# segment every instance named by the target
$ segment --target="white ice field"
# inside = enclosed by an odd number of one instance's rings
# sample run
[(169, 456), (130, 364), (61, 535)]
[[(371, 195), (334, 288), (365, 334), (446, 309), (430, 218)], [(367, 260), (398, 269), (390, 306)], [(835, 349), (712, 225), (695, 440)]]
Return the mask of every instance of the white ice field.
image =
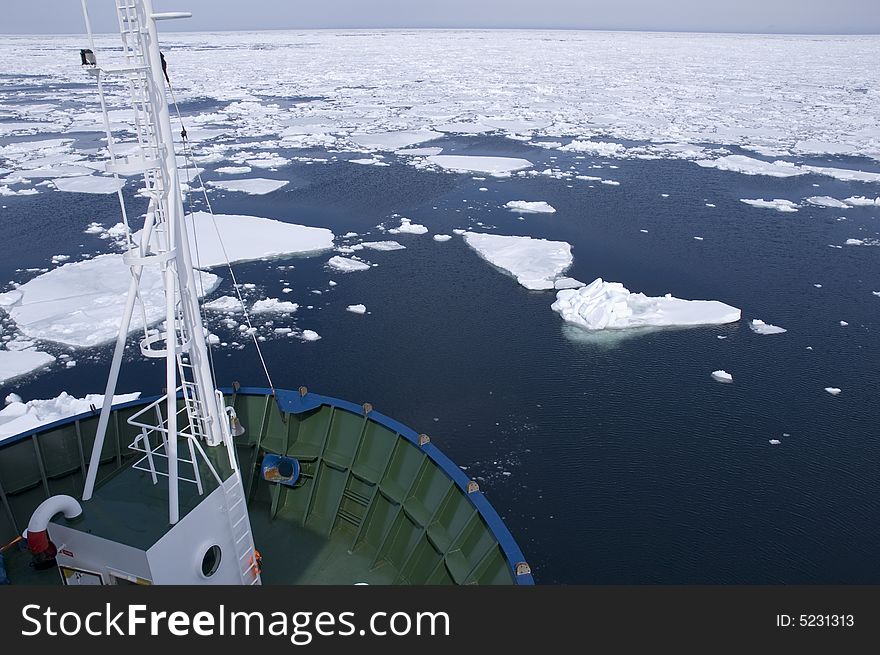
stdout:
[[(302, 155), (305, 163), (323, 165), (342, 153), (359, 153), (351, 161), (381, 165), (398, 161), (418, 169), (486, 177), (539, 176), (598, 186), (609, 193), (626, 189), (604, 171), (601, 176), (535, 169), (531, 158), (456, 154), (443, 151), (437, 140), (447, 135), (499, 135), (533, 147), (537, 154), (552, 150), (612, 161), (618, 159), (676, 159), (735, 175), (781, 178), (816, 175), (857, 185), (865, 190), (847, 197), (745, 198), (743, 211), (793, 213), (805, 205), (840, 212), (850, 207), (880, 206), (877, 166), (861, 172), (853, 164), (811, 165), (813, 155), (854, 155), (880, 162), (879, 37), (773, 36), (586, 32), (300, 31), (209, 34), (163, 34), (179, 102), (218, 101), (220, 107), (187, 118), (191, 145), (209, 195), (285, 194), (284, 170), (304, 148), (321, 148), (327, 156)], [(117, 180), (104, 172), (105, 151), (77, 147), (76, 133), (102, 130), (94, 87), (65, 91), (63, 104), (25, 91), (6, 92), (0, 84), (0, 203), (50, 192), (112, 194), (142, 185), (136, 177)], [(529, 235), (526, 221), (514, 234), (463, 233), (463, 240), (484, 259), (513, 276), (525, 288), (545, 293), (565, 320), (591, 330), (650, 324), (681, 325), (739, 320), (739, 310), (717, 302), (710, 315), (695, 316), (681, 300), (631, 295), (622, 282), (587, 288), (563, 275), (578, 257), (566, 242), (551, 242)], [(21, 337), (75, 347), (93, 346), (113, 340), (127, 280), (118, 251), (87, 260), (55, 260), (60, 266), (7, 287), (0, 303)], [(351, 253), (394, 249), (374, 235), (349, 239), (343, 248), (329, 230), (250, 216), (224, 218), (231, 231), (225, 241), (232, 261), (314, 254), (336, 246), (341, 255), (327, 257), (327, 270), (344, 273), (369, 270), (374, 264)], [(48, 85), (90, 81), (72, 56), (83, 44), (82, 36), (0, 38), (0, 72), (32, 86), (35, 92)], [(211, 301), (224, 258), (209, 223), (201, 221), (199, 262), (206, 299)], [(36, 343), (16, 352), (0, 346), (0, 381), (54, 364)], [(564, 221), (565, 217), (539, 198), (512, 193), (498, 205), (538, 220)], [(109, 83), (111, 122), (117, 134), (130, 137), (131, 114), (123, 86)], [(393, 217), (386, 230), (407, 245), (436, 227)], [(97, 53), (111, 66), (118, 55), (118, 36), (98, 36)], [(83, 231), (117, 238), (84, 215)], [(194, 170), (180, 161), (181, 171), (195, 188)], [(313, 330), (296, 332), (304, 340), (320, 339)], [(451, 241), (449, 234), (433, 234), (434, 242)], [(146, 297), (160, 289), (148, 280)], [(290, 301), (249, 297), (248, 309), (261, 300)], [(157, 321), (161, 313), (148, 313), (148, 323)], [(305, 97), (308, 102), (288, 103), (285, 99)]]

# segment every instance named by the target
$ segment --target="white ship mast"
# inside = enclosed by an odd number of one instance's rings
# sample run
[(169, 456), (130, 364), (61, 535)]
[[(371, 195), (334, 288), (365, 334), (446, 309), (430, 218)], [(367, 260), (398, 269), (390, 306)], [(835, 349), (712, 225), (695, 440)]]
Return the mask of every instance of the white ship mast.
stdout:
[[(235, 545), (243, 584), (260, 583), (241, 476), (236, 459), (231, 426), (239, 427), (233, 410), (226, 407), (221, 393), (215, 387), (200, 310), (187, 229), (165, 83), (164, 60), (158, 47), (157, 21), (190, 17), (189, 12), (153, 13), (151, 0), (114, 0), (122, 39), (124, 62), (120, 68), (101, 67), (96, 54), (85, 0), (81, 0), (91, 48), (82, 52), (83, 63), (97, 78), (110, 158), (106, 170), (116, 176), (143, 174), (149, 204), (139, 242), (133, 239), (121, 191), (119, 195), (129, 248), (122, 258), (130, 268), (131, 280), (110, 370), (83, 493), (84, 502), (92, 498), (128, 333), (135, 309), (140, 306), (144, 316), (144, 335), (140, 342), (141, 354), (150, 359), (165, 359), (166, 394), (127, 420), (141, 431), (130, 447), (144, 454), (133, 466), (150, 473), (154, 485), (164, 476), (168, 482), (168, 521), (172, 526), (180, 520), (179, 484), (193, 483), (203, 495), (203, 470), (208, 470), (224, 490), (226, 525), (204, 526), (207, 531), (227, 531), (226, 538)], [(139, 153), (125, 157), (117, 157), (101, 81), (105, 75), (119, 76), (128, 82)], [(162, 276), (165, 298), (164, 325), (158, 330), (148, 328), (139, 291), (142, 274), (151, 266)], [(213, 464), (227, 459), (220, 471)], [(222, 468), (232, 471), (224, 481)]]

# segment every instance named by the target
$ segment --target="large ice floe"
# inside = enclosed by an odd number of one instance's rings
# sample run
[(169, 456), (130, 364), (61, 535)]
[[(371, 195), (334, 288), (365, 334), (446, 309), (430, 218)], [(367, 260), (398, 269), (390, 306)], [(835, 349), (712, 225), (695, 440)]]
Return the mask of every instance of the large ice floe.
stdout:
[(570, 267), (573, 261), (570, 244), (564, 242), (552, 241), (524, 236), (511, 236), (471, 232), (465, 232), (462, 236), (467, 244), (483, 258), (492, 264), (514, 276), (519, 283), (527, 289), (536, 290), (553, 289), (555, 280)]
[(557, 292), (557, 299), (551, 306), (565, 321), (588, 330), (623, 329), (654, 327), (681, 327), (732, 323), (741, 319), (741, 313), (739, 309), (718, 301), (686, 300), (675, 298), (668, 294), (661, 297), (649, 297), (641, 293), (632, 293), (620, 283), (610, 282), (598, 278), (588, 285), (575, 289), (564, 289)]
[(475, 172), (493, 174), (505, 174), (529, 168), (533, 165), (529, 160), (518, 158), (487, 156), (441, 155), (434, 155), (427, 158), (428, 162), (444, 169), (460, 172)]
[[(196, 212), (186, 218), (193, 263), (198, 267), (209, 268), (225, 264), (227, 255), (231, 261), (249, 261), (293, 255), (308, 255), (332, 249), (334, 236), (330, 229), (305, 226), (261, 217), (218, 214), (214, 216), (206, 212)], [(134, 237), (139, 240), (140, 231)]]
[[(48, 340), (75, 346), (94, 346), (111, 341), (117, 336), (130, 279), (129, 269), (119, 254), (105, 254), (85, 261), (65, 264), (39, 276), (9, 292), (0, 295), (0, 307), (8, 312), (22, 333), (31, 338)], [(258, 217), (231, 215), (216, 215), (216, 223), (209, 214), (200, 212), (187, 219), (193, 259), (201, 269), (224, 265), (228, 256), (230, 263), (272, 257), (317, 253), (332, 247), (333, 235), (329, 230), (286, 223)], [(160, 273), (153, 267), (145, 267), (140, 287), (148, 325), (160, 321), (164, 316), (164, 293)], [(199, 272), (196, 285), (199, 293), (209, 294), (219, 285), (220, 277), (208, 272)], [(131, 330), (143, 327), (139, 312), (135, 312)]]
[(277, 190), (287, 185), (289, 181), (261, 178), (252, 178), (248, 179), (225, 180), (219, 181), (209, 181), (208, 185), (222, 190), (234, 192), (241, 192), (253, 195), (264, 195)]
[[(103, 394), (89, 394), (82, 398), (76, 398), (63, 391), (58, 397), (50, 399), (39, 399), (22, 402), (21, 398), (13, 394), (7, 396), (5, 406), (0, 412), (0, 441), (10, 437), (62, 419), (90, 411), (92, 406), (101, 408), (104, 398)], [(140, 392), (114, 395), (112, 403), (117, 404), (137, 400), (140, 396)]]
[(435, 139), (444, 135), (433, 130), (403, 130), (403, 131), (363, 134), (355, 134), (349, 137), (351, 141), (358, 145), (368, 149), (393, 151)]
[(49, 365), (55, 361), (55, 357), (50, 354), (30, 349), (16, 351), (0, 350), (0, 384), (4, 383), (9, 380), (31, 372)]

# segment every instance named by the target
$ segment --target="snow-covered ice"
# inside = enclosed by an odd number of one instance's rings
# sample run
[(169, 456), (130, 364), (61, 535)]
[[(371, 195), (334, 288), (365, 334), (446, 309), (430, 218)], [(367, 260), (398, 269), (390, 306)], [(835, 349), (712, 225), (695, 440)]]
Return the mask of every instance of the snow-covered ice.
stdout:
[(17, 351), (0, 350), (0, 384), (17, 377), (47, 366), (55, 361), (55, 357), (47, 353), (29, 349)]
[(806, 202), (812, 205), (831, 208), (842, 209), (847, 209), (851, 206), (843, 201), (841, 201), (829, 196), (813, 196), (805, 199)]
[(729, 383), (733, 381), (733, 378), (731, 374), (723, 370), (716, 370), (711, 373), (711, 377), (717, 381), (725, 383)]
[[(314, 254), (333, 248), (334, 234), (326, 228), (309, 227), (266, 218), (252, 216), (215, 214), (216, 224), (208, 212), (196, 212), (186, 217), (193, 263), (198, 267), (209, 268), (226, 264), (226, 254), (232, 263), (293, 255), (307, 255)], [(140, 237), (140, 231), (134, 235), (136, 242)]]
[(588, 330), (624, 329), (644, 327), (693, 326), (731, 323), (741, 319), (740, 310), (719, 301), (685, 300), (675, 298), (668, 294), (662, 297), (649, 297), (641, 293), (632, 293), (620, 283), (610, 282), (598, 278), (588, 285), (575, 289), (564, 289), (557, 292), (557, 299), (551, 306), (565, 321)]
[[(103, 404), (104, 396), (100, 394), (89, 394), (81, 398), (76, 398), (63, 391), (58, 397), (51, 399), (33, 400), (23, 403), (20, 398), (12, 394), (7, 399), (6, 407), (0, 411), (0, 440), (16, 435), (65, 418), (90, 411), (92, 404), (99, 409)], [(140, 392), (113, 395), (113, 405), (137, 400), (140, 396)]]
[[(107, 253), (82, 262), (69, 263), (38, 276), (10, 292), (0, 295), (0, 306), (8, 312), (22, 333), (32, 338), (58, 342), (74, 346), (95, 346), (115, 339), (120, 325), (130, 279), (129, 269), (124, 263), (121, 255)], [(141, 280), (141, 297), (145, 303), (147, 319), (150, 325), (164, 318), (164, 294), (161, 276), (155, 267), (145, 267)], [(202, 272), (197, 288), (209, 294), (221, 282), (216, 275)], [(131, 331), (141, 328), (140, 313), (135, 311)]]
[(494, 174), (504, 174), (526, 169), (532, 167), (532, 162), (521, 158), (486, 156), (442, 155), (436, 155), (426, 158), (430, 163), (445, 169), (460, 172), (476, 172)]
[(219, 181), (210, 181), (206, 184), (226, 191), (246, 193), (250, 195), (264, 195), (277, 190), (287, 185), (289, 181), (263, 178), (250, 178), (248, 179), (225, 180)]
[(333, 256), (328, 260), (327, 265), (332, 269), (343, 273), (368, 270), (372, 267), (370, 264), (359, 260), (337, 256)]
[(101, 194), (110, 194), (115, 193), (125, 185), (125, 179), (93, 175), (84, 175), (86, 176), (63, 177), (52, 180), (53, 185), (60, 191), (69, 192)]
[(555, 213), (557, 210), (548, 203), (544, 201), (509, 201), (503, 206), (509, 210), (527, 213)]
[(749, 324), (750, 329), (757, 334), (766, 335), (785, 333), (787, 330), (778, 326), (769, 324), (759, 319), (752, 319)]
[(521, 285), (528, 289), (537, 290), (554, 289), (554, 280), (572, 265), (571, 245), (565, 242), (552, 241), (524, 236), (511, 236), (471, 232), (466, 232), (462, 235), (467, 245), (472, 248), (484, 259), (514, 276)]
[(363, 247), (378, 251), (392, 251), (405, 249), (405, 246), (396, 241), (388, 240), (384, 241), (363, 242), (359, 245)]
[(297, 311), (300, 306), (296, 303), (286, 301), (282, 301), (276, 298), (266, 298), (255, 302), (250, 311), (255, 314), (264, 313), (293, 313)]
[(241, 303), (237, 297), (226, 295), (224, 295), (202, 305), (205, 310), (226, 313), (235, 313), (242, 312), (243, 308)]
[(798, 211), (798, 205), (791, 201), (784, 199), (775, 199), (771, 200), (757, 199), (740, 199), (740, 202), (756, 207), (761, 208), (774, 209), (781, 212), (786, 212), (790, 213)]
[(433, 130), (402, 130), (402, 131), (365, 134), (355, 134), (349, 137), (352, 142), (369, 149), (394, 151), (435, 139), (443, 135)]
[(401, 217), (401, 222), (399, 226), (388, 230), (388, 234), (411, 234), (420, 235), (428, 232), (428, 228), (423, 225), (413, 223), (409, 218)]
[(216, 168), (216, 172), (223, 174), (235, 175), (236, 174), (246, 174), (251, 172), (252, 168), (248, 166), (228, 166), (224, 167)]
[(697, 160), (697, 164), (703, 167), (714, 168), (725, 171), (731, 171), (749, 175), (763, 175), (775, 177), (790, 177), (804, 174), (807, 172), (792, 163), (780, 160), (768, 162), (741, 155), (730, 155), (709, 160)]

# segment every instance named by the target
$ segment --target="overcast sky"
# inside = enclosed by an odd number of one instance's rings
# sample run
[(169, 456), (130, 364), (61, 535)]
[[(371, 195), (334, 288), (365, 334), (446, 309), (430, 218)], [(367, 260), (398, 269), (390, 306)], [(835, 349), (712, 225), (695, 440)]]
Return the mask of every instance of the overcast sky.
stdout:
[[(553, 28), (627, 30), (799, 33), (880, 33), (880, 0), (532, 0), (234, 0), (153, 0), (156, 11), (184, 10), (193, 11), (193, 19), (166, 22), (161, 30), (191, 31), (248, 29), (424, 27), (453, 28)], [(0, 0), (4, 5), (0, 19), (0, 33), (82, 33), (80, 0)], [(117, 31), (112, 0), (88, 0), (95, 32)]]

